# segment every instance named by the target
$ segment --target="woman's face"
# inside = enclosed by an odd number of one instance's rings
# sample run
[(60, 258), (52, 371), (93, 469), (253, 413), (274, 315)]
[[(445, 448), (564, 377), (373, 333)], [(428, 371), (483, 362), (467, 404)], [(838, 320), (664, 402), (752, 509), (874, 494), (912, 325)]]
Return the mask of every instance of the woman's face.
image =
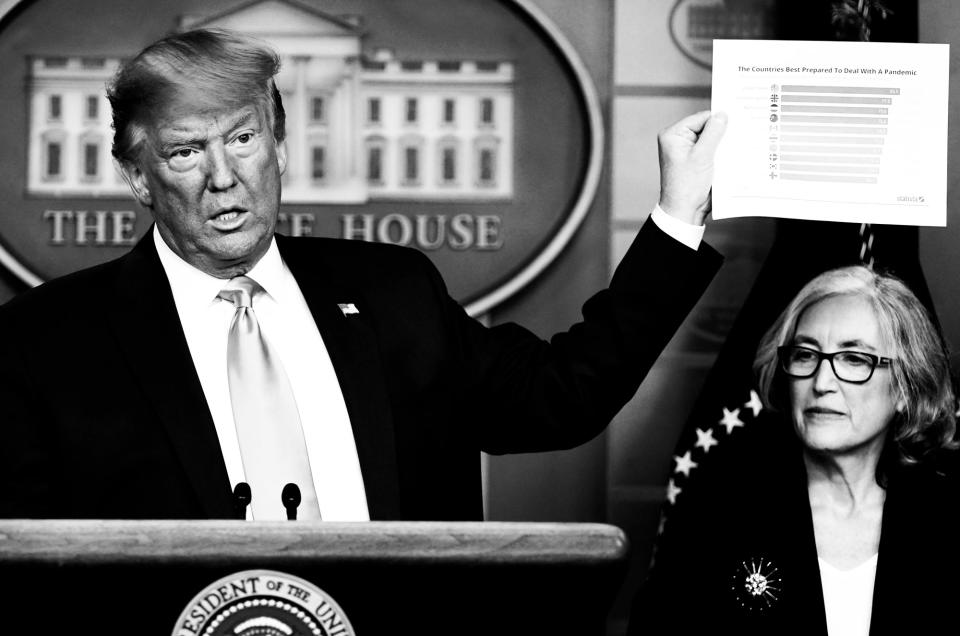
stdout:
[[(808, 449), (838, 455), (881, 450), (887, 430), (897, 410), (902, 407), (894, 393), (893, 380), (889, 366), (876, 368), (870, 380), (860, 385), (839, 380), (828, 361), (824, 360), (811, 378), (787, 378), (793, 424), (798, 435)], [(848, 295), (827, 298), (807, 308), (800, 317), (792, 344), (799, 345), (825, 353), (840, 351), (858, 351), (886, 357), (894, 357), (890, 345), (883, 340), (876, 315), (868, 301), (861, 297)]]

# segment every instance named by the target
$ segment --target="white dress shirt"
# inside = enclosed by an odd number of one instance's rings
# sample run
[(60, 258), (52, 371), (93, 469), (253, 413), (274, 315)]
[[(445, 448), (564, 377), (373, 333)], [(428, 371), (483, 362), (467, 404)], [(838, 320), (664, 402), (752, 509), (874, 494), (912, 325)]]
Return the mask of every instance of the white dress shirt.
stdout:
[(675, 218), (666, 213), (658, 204), (651, 214), (652, 221), (664, 232), (676, 240), (693, 249), (697, 250), (702, 240), (705, 230), (705, 225), (694, 225)]
[[(266, 292), (254, 298), (253, 308), (262, 332), (279, 357), (291, 384), (299, 412), (322, 519), (329, 521), (364, 521), (370, 518), (352, 429), (340, 386), (321, 336), (298, 285), (272, 241), (268, 251), (247, 275), (261, 285)], [(239, 444), (233, 418), (227, 372), (227, 335), (235, 310), (233, 303), (216, 298), (226, 281), (211, 276), (186, 263), (170, 249), (154, 229), (154, 242), (171, 287), (184, 334), (214, 422), (232, 488), (245, 479)], [(248, 506), (248, 519), (253, 517)]]

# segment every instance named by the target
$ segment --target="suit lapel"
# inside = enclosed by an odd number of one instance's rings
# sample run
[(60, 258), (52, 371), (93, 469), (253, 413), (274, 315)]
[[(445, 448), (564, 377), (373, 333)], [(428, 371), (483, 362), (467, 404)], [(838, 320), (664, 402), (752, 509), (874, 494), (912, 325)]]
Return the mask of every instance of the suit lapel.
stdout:
[[(794, 633), (815, 635), (826, 634), (826, 620), (811, 506), (809, 501), (807, 475), (798, 441), (791, 430), (770, 421), (772, 429), (750, 448), (775, 460), (760, 464), (761, 470), (757, 470), (757, 489), (760, 496), (750, 500), (753, 517), (746, 519), (753, 545), (767, 546), (767, 551), (782, 569), (782, 606), (780, 610), (780, 625)], [(769, 633), (781, 633), (778, 629)]]
[(328, 255), (306, 250), (319, 245), (313, 241), (298, 242), (278, 235), (277, 240), (281, 255), (293, 274), (307, 302), (335, 370), (349, 415), (360, 463), (371, 520), (401, 519), (395, 436), (376, 333), (369, 322), (368, 306), (364, 301), (362, 290), (350, 289), (331, 280), (336, 274), (336, 268), (322, 264), (332, 262)]
[(903, 587), (905, 581), (925, 581), (923, 568), (917, 562), (927, 557), (925, 542), (935, 541), (927, 524), (931, 520), (923, 508), (931, 502), (925, 501), (923, 488), (911, 482), (902, 468), (892, 470), (889, 476), (881, 526), (881, 533), (874, 587), (870, 634), (898, 633), (894, 627), (900, 625), (905, 607), (910, 607), (909, 603), (905, 604)]
[(231, 518), (234, 513), (229, 481), (214, 426), (182, 329), (167, 279), (148, 232), (145, 236), (123, 260), (116, 282), (115, 305), (108, 314), (119, 344), (137, 381), (166, 430), (181, 464), (201, 503), (205, 516), (212, 518)]
[(795, 529), (790, 542), (786, 549), (795, 555), (796, 588), (799, 593), (794, 600), (794, 608), (795, 625), (799, 627), (797, 633), (812, 634), (827, 634), (825, 608), (813, 519), (808, 490), (808, 480), (801, 454), (794, 455), (796, 480), (791, 487), (795, 497), (788, 513), (788, 527)]

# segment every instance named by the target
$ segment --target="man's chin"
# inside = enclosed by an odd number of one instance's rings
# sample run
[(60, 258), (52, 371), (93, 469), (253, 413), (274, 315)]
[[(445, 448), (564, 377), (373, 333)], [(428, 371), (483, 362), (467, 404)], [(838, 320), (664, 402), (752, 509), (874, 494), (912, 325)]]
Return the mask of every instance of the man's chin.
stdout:
[(234, 243), (225, 245), (221, 243), (214, 249), (192, 264), (199, 269), (218, 278), (231, 278), (245, 274), (256, 265), (270, 247), (271, 239), (256, 241), (245, 241), (239, 244)]

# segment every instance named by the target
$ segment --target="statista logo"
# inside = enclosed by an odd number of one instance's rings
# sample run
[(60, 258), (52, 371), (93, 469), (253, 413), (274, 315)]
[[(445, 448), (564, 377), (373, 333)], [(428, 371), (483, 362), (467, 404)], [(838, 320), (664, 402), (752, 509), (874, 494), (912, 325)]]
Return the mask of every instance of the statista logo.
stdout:
[(901, 195), (897, 197), (897, 203), (918, 203), (922, 204), (926, 202), (924, 195)]

